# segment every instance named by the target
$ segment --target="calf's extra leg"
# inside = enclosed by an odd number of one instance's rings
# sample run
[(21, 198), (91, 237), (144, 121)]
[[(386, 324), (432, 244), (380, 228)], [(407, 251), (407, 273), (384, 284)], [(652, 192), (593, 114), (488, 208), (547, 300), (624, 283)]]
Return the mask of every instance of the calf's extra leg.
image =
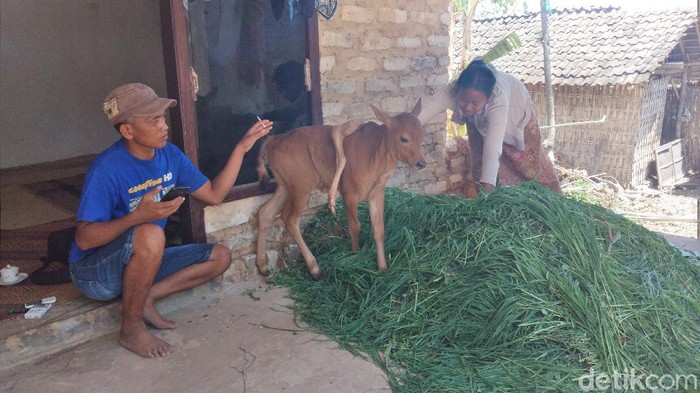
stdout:
[(355, 132), (361, 126), (363, 122), (358, 120), (354, 120), (333, 127), (331, 131), (331, 138), (335, 147), (336, 157), (336, 171), (328, 193), (328, 206), (332, 215), (336, 214), (335, 206), (336, 198), (340, 177), (345, 166), (346, 162), (343, 146), (343, 140), (348, 136)]

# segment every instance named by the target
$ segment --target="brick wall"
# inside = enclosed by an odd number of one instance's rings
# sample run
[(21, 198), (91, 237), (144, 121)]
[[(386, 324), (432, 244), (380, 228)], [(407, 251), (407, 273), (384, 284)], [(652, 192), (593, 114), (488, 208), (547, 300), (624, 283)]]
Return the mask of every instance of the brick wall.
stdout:
[[(351, 119), (376, 120), (369, 104), (374, 105), (392, 114), (411, 111), (419, 97), (430, 94), (436, 86), (447, 84), (448, 79), (447, 68), (449, 61), (448, 47), (450, 18), (448, 11), (449, 0), (379, 2), (364, 0), (342, 1), (335, 16), (330, 20), (321, 19), (319, 25), (321, 88), (324, 124), (338, 124)], [(428, 166), (420, 171), (413, 171), (401, 164), (387, 184), (391, 187), (402, 187), (418, 193), (434, 194), (443, 192), (447, 189), (445, 161), (445, 128), (436, 122), (426, 126), (427, 135), (424, 147)]]
[(447, 173), (446, 182), (446, 193), (458, 195), (464, 195), (468, 185), (474, 182), (471, 173), (471, 155), (467, 138), (457, 137), (446, 142), (446, 169)]

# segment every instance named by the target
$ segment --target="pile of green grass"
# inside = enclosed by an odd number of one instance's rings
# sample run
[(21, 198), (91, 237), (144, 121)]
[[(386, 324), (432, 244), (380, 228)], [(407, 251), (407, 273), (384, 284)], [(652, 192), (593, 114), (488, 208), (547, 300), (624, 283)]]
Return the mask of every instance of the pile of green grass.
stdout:
[(276, 276), (275, 283), (289, 287), (295, 313), (314, 330), (325, 334), (353, 353), (368, 357), (384, 370), (394, 392), (539, 391), (580, 391), (578, 380), (584, 374), (633, 370), (638, 374), (692, 374), (700, 378), (700, 267), (650, 231), (601, 207), (558, 196), (535, 184), (503, 188), (474, 201), (445, 195), (425, 196), (387, 189), (385, 216), (388, 271), (380, 274), (376, 269), (376, 252), (366, 209), (360, 209), (362, 250), (352, 254), (343, 210), (335, 218), (323, 209), (305, 226), (305, 238), (323, 270), (321, 281), (309, 280), (304, 263), (293, 263), (289, 270)]

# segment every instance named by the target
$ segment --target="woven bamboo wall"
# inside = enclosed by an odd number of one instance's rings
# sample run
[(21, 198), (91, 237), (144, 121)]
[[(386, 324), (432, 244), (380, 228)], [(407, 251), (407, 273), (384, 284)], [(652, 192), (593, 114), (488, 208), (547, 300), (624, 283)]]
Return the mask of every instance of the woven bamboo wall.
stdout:
[[(690, 116), (690, 119), (682, 121), (681, 134), (684, 162), (683, 168), (685, 173), (692, 171), (696, 173), (700, 172), (700, 96), (700, 86), (694, 83), (687, 84), (686, 97), (686, 109), (689, 111), (685, 114)], [(667, 98), (661, 144), (667, 143), (677, 139), (675, 134), (676, 124), (676, 114), (678, 107), (678, 90), (669, 88), (667, 91)]]
[(664, 112), (666, 105), (666, 94), (670, 78), (670, 76), (651, 80), (646, 84), (642, 101), (642, 106), (639, 121), (639, 125), (634, 157), (632, 168), (632, 184), (638, 184), (642, 183), (649, 172), (649, 165), (655, 161), (655, 151), (660, 146), (661, 134), (663, 127)]
[[(607, 120), (603, 123), (562, 127), (556, 130), (555, 149), (567, 162), (563, 165), (587, 170), (590, 175), (603, 173), (613, 177), (622, 184), (630, 183), (633, 179), (633, 166), (640, 122), (640, 112), (643, 94), (643, 86), (555, 86), (555, 123), (563, 123), (598, 120), (605, 115)], [(545, 125), (545, 93), (543, 84), (527, 85), (532, 97), (540, 125)]]
[(690, 120), (682, 122), (681, 132), (684, 160), (684, 169), (687, 171), (691, 170), (697, 173), (700, 172), (700, 86), (696, 85), (688, 85), (686, 100), (686, 104), (691, 116)]

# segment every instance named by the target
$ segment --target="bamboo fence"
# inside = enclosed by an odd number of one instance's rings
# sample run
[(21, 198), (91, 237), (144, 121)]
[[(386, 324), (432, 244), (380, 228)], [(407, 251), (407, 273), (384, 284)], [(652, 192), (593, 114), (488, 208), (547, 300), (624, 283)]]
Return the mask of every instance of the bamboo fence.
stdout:
[[(592, 174), (605, 174), (614, 178), (621, 184), (638, 184), (643, 182), (648, 173), (648, 168), (652, 166), (655, 148), (659, 146), (666, 98), (666, 88), (669, 78), (662, 78), (640, 85), (579, 86), (555, 85), (555, 115), (556, 123), (565, 123), (597, 120), (605, 116), (607, 120), (602, 123), (577, 125), (557, 128), (554, 148), (566, 161), (568, 166), (586, 170)], [(538, 118), (544, 120), (545, 106), (545, 97), (544, 84), (526, 85), (532, 96)]]

